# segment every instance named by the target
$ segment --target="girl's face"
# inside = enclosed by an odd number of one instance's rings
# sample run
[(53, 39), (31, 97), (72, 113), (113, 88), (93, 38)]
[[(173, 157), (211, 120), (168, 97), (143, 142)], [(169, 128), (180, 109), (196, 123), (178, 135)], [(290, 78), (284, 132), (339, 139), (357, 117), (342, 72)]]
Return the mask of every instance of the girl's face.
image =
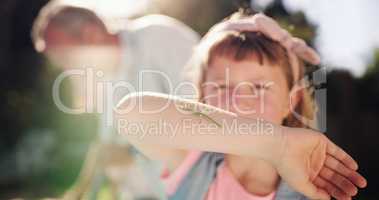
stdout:
[(261, 65), (253, 59), (242, 61), (234, 61), (228, 58), (216, 57), (205, 72), (205, 81), (202, 85), (203, 99), (205, 103), (246, 116), (255, 116), (264, 119), (273, 123), (281, 124), (283, 120), (289, 113), (289, 90), (286, 78), (283, 70), (278, 66), (271, 66), (267, 64)]

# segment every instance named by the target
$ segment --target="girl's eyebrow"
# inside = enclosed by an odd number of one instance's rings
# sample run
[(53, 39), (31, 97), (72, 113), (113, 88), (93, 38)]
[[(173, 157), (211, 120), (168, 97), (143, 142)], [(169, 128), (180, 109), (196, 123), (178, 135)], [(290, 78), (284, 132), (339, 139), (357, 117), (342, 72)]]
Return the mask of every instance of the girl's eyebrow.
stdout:
[(267, 80), (266, 78), (262, 76), (258, 76), (258, 77), (253, 79), (249, 79), (249, 81), (253, 82), (252, 83), (260, 82), (267, 83), (265, 82), (269, 82), (272, 80)]
[(212, 77), (208, 78), (208, 82), (209, 80), (214, 81), (225, 81), (225, 76), (223, 75), (213, 75)]
[(217, 78), (212, 81), (219, 82), (225, 82), (226, 81), (225, 78)]

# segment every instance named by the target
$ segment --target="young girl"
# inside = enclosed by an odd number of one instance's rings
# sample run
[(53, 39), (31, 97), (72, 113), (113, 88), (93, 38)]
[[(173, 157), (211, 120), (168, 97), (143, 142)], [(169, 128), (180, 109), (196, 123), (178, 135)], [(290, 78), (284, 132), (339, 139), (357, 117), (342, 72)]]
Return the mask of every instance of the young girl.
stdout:
[(308, 118), (313, 117), (313, 108), (310, 96), (305, 89), (295, 93), (297, 83), (304, 77), (304, 68), (299, 58), (315, 64), (319, 61), (317, 55), (299, 39), (293, 38), (270, 18), (259, 14), (252, 17), (234, 17), (214, 27), (205, 37), (199, 45), (191, 63), (193, 80), (199, 87), (199, 102), (181, 99), (177, 97), (150, 93), (129, 95), (120, 102), (116, 116), (117, 127), (120, 133), (126, 136), (133, 145), (150, 158), (162, 161), (167, 167), (167, 172), (163, 177), (166, 184), (169, 199), (211, 200), (234, 199), (264, 200), (281, 199), (304, 199), (304, 195), (311, 199), (328, 199), (332, 196), (338, 199), (348, 199), (357, 194), (357, 187), (366, 187), (366, 181), (357, 171), (358, 165), (351, 157), (321, 134), (307, 128), (293, 113), (297, 113)]

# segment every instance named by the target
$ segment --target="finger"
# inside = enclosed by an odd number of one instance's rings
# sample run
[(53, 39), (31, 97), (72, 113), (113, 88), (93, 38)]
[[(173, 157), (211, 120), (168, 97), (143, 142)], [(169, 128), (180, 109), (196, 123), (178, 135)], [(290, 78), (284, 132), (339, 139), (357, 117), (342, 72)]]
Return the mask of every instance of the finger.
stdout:
[(362, 188), (366, 187), (367, 183), (366, 179), (361, 175), (357, 172), (348, 168), (332, 156), (327, 156), (325, 163), (325, 167), (326, 166), (334, 171), (347, 178), (354, 184)]
[(308, 172), (307, 168), (303, 168), (298, 171), (298, 174), (303, 175), (296, 178), (292, 177), (282, 177), (283, 179), (288, 181), (287, 183), (292, 187), (296, 189), (297, 191), (298, 192), (304, 195), (310, 199), (326, 200), (330, 200), (331, 198), (329, 194), (324, 190), (321, 188), (315, 187), (317, 186), (313, 183), (308, 175), (309, 172)]
[(329, 200), (331, 199), (331, 195), (328, 194), (328, 192), (321, 188), (318, 188), (312, 184), (311, 184), (307, 187), (312, 188), (308, 191), (302, 192), (304, 195), (311, 199), (318, 199), (325, 200)]
[(303, 189), (299, 191), (299, 192), (303, 194), (309, 198), (311, 199), (315, 199), (330, 200), (331, 198), (331, 197), (325, 190), (320, 187), (318, 187), (313, 183), (309, 181), (307, 181), (303, 184), (301, 185), (304, 187), (300, 187)]
[(343, 192), (331, 183), (322, 178), (322, 177), (319, 176), (315, 178), (314, 183), (317, 186), (321, 188), (322, 188), (328, 192), (328, 194), (335, 198), (339, 200), (347, 199), (351, 199), (351, 197), (345, 193)]
[(358, 190), (356, 186), (347, 179), (336, 172), (326, 167), (324, 167), (320, 172), (320, 176), (327, 181), (331, 182), (341, 190), (347, 194), (351, 196), (353, 196), (357, 194)]
[(333, 142), (329, 141), (327, 146), (327, 150), (328, 154), (332, 155), (333, 156), (338, 160), (339, 160), (348, 167), (354, 170), (356, 170), (358, 169), (358, 165), (354, 159), (344, 151), (336, 145)]

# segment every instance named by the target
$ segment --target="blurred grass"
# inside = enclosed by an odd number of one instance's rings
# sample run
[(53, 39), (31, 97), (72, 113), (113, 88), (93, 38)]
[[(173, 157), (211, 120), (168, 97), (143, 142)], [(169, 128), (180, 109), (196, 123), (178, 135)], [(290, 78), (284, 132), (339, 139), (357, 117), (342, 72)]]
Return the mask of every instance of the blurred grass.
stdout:
[[(94, 114), (86, 114), (76, 115), (66, 114), (59, 110), (53, 101), (51, 92), (53, 83), (55, 79), (61, 71), (47, 63), (39, 78), (37, 87), (30, 91), (14, 91), (8, 95), (9, 102), (14, 105), (15, 113), (19, 115), (22, 126), (20, 128), (23, 133), (14, 150), (9, 153), (9, 159), (5, 166), (11, 166), (12, 170), (8, 167), (3, 167), (6, 171), (2, 170), (2, 174), (8, 174), (8, 179), (16, 182), (10, 185), (7, 191), (0, 191), (0, 199), (16, 198), (35, 199), (47, 197), (56, 197), (63, 194), (75, 181), (79, 173), (90, 143), (95, 139), (98, 129), (98, 116)], [(72, 105), (71, 84), (67, 81), (63, 81), (61, 92), (61, 97), (64, 105)]]

